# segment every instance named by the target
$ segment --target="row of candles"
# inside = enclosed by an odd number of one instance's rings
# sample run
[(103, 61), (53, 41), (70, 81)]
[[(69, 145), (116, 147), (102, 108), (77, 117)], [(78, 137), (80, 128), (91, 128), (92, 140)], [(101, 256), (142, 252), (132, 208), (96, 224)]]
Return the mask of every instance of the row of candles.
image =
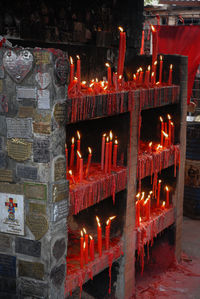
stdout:
[[(80, 244), (80, 267), (83, 268), (84, 264), (88, 264), (89, 260), (89, 254), (90, 256), (90, 261), (94, 261), (95, 253), (94, 240), (92, 236), (87, 234), (87, 232), (85, 228), (84, 227), (81, 231)], [(110, 216), (106, 222), (105, 233), (105, 250), (109, 250), (110, 244), (110, 235), (111, 221), (117, 216), (112, 216), (111, 218)], [(98, 250), (98, 254), (100, 258), (102, 255), (102, 229), (100, 221), (98, 216), (96, 216), (97, 226)]]
[(161, 116), (159, 117), (161, 125), (160, 132), (160, 142), (162, 147), (170, 147), (173, 143), (174, 145), (174, 133), (175, 127), (173, 121), (172, 123), (172, 118), (170, 114), (167, 114), (167, 120), (164, 121), (163, 117)]
[(117, 159), (118, 145), (118, 141), (116, 137), (113, 143), (113, 134), (111, 130), (107, 136), (105, 132), (102, 136), (101, 155), (101, 170), (105, 172), (107, 175), (107, 173), (111, 173), (111, 167), (116, 168), (117, 164)]
[[(145, 192), (138, 193), (136, 196), (136, 225), (137, 227), (141, 225), (140, 224), (143, 216), (147, 222), (148, 220), (149, 222), (152, 204), (152, 199), (155, 198), (156, 200), (156, 208), (158, 209), (162, 209), (169, 208), (170, 202), (170, 188), (166, 185), (165, 184), (164, 190), (166, 194), (165, 195), (165, 200), (163, 200), (162, 204), (160, 204), (160, 200), (161, 188), (162, 180), (158, 180), (158, 183), (157, 190), (153, 191), (149, 191), (148, 195), (145, 198)], [(152, 194), (155, 193), (157, 194)]]

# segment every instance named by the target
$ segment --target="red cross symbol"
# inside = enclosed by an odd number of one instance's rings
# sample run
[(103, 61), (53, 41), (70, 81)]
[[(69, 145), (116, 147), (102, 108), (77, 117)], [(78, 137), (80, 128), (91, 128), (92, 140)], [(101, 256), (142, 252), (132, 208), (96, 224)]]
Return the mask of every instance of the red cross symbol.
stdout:
[(14, 213), (15, 215), (15, 209), (17, 206), (17, 204), (15, 203), (13, 203), (13, 198), (9, 198), (9, 202), (6, 202), (5, 205), (6, 206), (8, 207), (9, 218), (10, 220), (14, 220), (15, 216)]

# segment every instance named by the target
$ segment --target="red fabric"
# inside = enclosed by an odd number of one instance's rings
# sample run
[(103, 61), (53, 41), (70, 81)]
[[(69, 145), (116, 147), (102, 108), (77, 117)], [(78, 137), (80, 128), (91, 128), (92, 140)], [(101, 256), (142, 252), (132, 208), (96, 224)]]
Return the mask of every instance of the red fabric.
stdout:
[(190, 25), (188, 26), (155, 26), (158, 31), (158, 53), (169, 54), (177, 54), (181, 55), (188, 56), (188, 93), (187, 102), (190, 103), (190, 98), (192, 93), (192, 89), (194, 81), (198, 66), (200, 63), (200, 26), (196, 25)]

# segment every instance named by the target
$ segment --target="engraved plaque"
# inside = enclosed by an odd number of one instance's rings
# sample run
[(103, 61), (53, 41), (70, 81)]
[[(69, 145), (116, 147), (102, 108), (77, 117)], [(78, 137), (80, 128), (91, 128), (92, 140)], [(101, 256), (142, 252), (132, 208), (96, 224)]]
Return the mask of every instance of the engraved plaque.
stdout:
[(53, 252), (53, 255), (57, 261), (64, 255), (66, 249), (66, 245), (65, 240), (66, 239), (62, 238), (58, 240), (54, 243), (54, 244), (52, 252)]
[(12, 51), (13, 50), (9, 50), (5, 52), (3, 58), (3, 64), (6, 71), (15, 82), (18, 83), (22, 82), (29, 72), (31, 70), (33, 61), (33, 56), (31, 52), (27, 50), (20, 50), (18, 54)]
[(6, 168), (7, 166), (7, 161), (8, 163), (7, 158), (7, 154), (4, 152), (0, 151), (0, 168)]
[(33, 129), (34, 133), (43, 134), (50, 134), (51, 132), (51, 128), (50, 123), (45, 123), (39, 122), (41, 123), (35, 122), (33, 122)]
[(35, 109), (33, 107), (29, 106), (19, 106), (18, 115), (18, 117), (25, 118), (30, 117), (28, 118), (33, 118), (35, 111)]
[(16, 276), (16, 257), (10, 255), (0, 254), (0, 276), (7, 277), (15, 278)]
[(12, 182), (13, 180), (13, 175), (12, 170), (11, 170), (4, 169), (0, 170), (0, 181), (3, 182)]
[(59, 265), (61, 266), (56, 266), (51, 270), (50, 277), (53, 283), (56, 287), (60, 287), (62, 284), (64, 280), (65, 276), (65, 265), (63, 264)]
[(57, 159), (54, 162), (54, 180), (56, 181), (61, 180), (66, 178), (66, 162), (64, 158), (61, 157)]
[(24, 86), (25, 87), (19, 86), (17, 86), (16, 89), (16, 96), (17, 100), (28, 99), (36, 99), (37, 97), (37, 88), (28, 87)]
[(54, 108), (54, 117), (56, 121), (59, 125), (64, 125), (66, 121), (67, 115), (67, 107), (66, 103), (57, 103)]
[(66, 200), (68, 199), (69, 185), (69, 181), (65, 181), (64, 183), (58, 183), (53, 185), (53, 202), (57, 202), (59, 201)]
[(26, 218), (26, 223), (32, 233), (35, 237), (36, 240), (40, 240), (46, 233), (48, 230), (48, 223), (47, 218), (43, 215), (41, 214), (29, 213)]
[(5, 193), (0, 193), (0, 212), (1, 210), (0, 217), (0, 231), (2, 232), (9, 233), (17, 235), (24, 235), (24, 195)]
[(6, 136), (7, 127), (6, 124), (6, 117), (2, 115), (0, 115), (0, 129), (1, 135)]
[(60, 80), (58, 81), (62, 84), (68, 84), (69, 76), (69, 62), (67, 57), (58, 57), (55, 62), (55, 69), (56, 77)]
[(66, 201), (60, 201), (53, 204), (53, 205), (52, 221), (54, 221), (55, 222), (67, 217), (69, 209), (68, 211), (68, 202)]
[(23, 194), (23, 185), (21, 184), (16, 184), (4, 183), (0, 183), (0, 192), (5, 193), (9, 191), (9, 193), (14, 194)]
[(32, 119), (30, 118), (24, 118), (26, 119), (20, 118), (6, 118), (7, 128), (7, 138), (31, 138), (32, 136)]
[(44, 264), (36, 262), (31, 262), (20, 260), (19, 261), (18, 268), (19, 272), (19, 276), (24, 276), (33, 278), (41, 280), (44, 278)]
[(7, 236), (2, 234), (1, 236), (0, 234), (0, 250), (5, 251), (3, 250), (7, 250), (11, 248), (11, 239)]
[(50, 77), (49, 73), (44, 73), (38, 72), (35, 77), (35, 79), (41, 89), (44, 89), (48, 87), (51, 81), (51, 77)]
[(42, 89), (38, 90), (38, 109), (50, 109), (50, 94), (49, 90), (40, 90)]
[(15, 160), (20, 161), (24, 161), (30, 158), (31, 153), (32, 149), (32, 143), (28, 142), (27, 142), (23, 139), (13, 138), (12, 140), (8, 140), (7, 142), (7, 146), (8, 156)]
[(20, 289), (21, 293), (24, 297), (26, 295), (33, 296), (35, 299), (35, 295), (38, 298), (47, 298), (47, 283), (42, 282), (28, 279), (22, 278), (20, 280)]
[(40, 257), (41, 253), (41, 242), (37, 241), (30, 240), (18, 237), (15, 242), (15, 252), (35, 257)]
[(43, 214), (45, 215), (46, 213), (46, 205), (42, 204), (34, 203), (30, 202), (32, 203), (29, 203), (29, 211), (30, 213)]
[(31, 199), (46, 200), (47, 196), (47, 186), (44, 184), (30, 183), (26, 182), (25, 184), (24, 182), (24, 195), (25, 193), (26, 198)]
[(50, 160), (50, 153), (49, 149), (50, 145), (50, 140), (46, 138), (44, 139), (35, 138), (34, 140), (33, 147), (33, 152), (34, 162), (41, 163), (48, 163)]
[(51, 114), (49, 112), (43, 111), (43, 113), (39, 113), (35, 112), (34, 115), (34, 120), (37, 122), (45, 122), (43, 123), (47, 122), (51, 122)]
[(37, 180), (37, 168), (35, 167), (23, 165), (21, 164), (17, 164), (16, 169), (16, 173), (18, 177), (26, 179)]
[(50, 64), (50, 53), (46, 51), (42, 51), (41, 50), (37, 51), (36, 53), (36, 51), (32, 54), (34, 54), (35, 62), (37, 65), (44, 64)]

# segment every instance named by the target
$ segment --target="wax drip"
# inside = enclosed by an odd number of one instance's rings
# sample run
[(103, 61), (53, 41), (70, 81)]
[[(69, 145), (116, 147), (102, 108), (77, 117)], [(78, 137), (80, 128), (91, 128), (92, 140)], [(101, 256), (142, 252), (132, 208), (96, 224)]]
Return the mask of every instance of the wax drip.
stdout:
[(111, 270), (114, 256), (112, 252), (108, 252), (107, 255), (108, 253), (108, 257), (109, 271), (109, 288), (108, 293), (111, 294)]
[(84, 282), (86, 274), (86, 272), (85, 271), (81, 272), (83, 271), (79, 272), (78, 279), (78, 283), (80, 290), (80, 297), (79, 298), (81, 299), (82, 290), (82, 286)]

